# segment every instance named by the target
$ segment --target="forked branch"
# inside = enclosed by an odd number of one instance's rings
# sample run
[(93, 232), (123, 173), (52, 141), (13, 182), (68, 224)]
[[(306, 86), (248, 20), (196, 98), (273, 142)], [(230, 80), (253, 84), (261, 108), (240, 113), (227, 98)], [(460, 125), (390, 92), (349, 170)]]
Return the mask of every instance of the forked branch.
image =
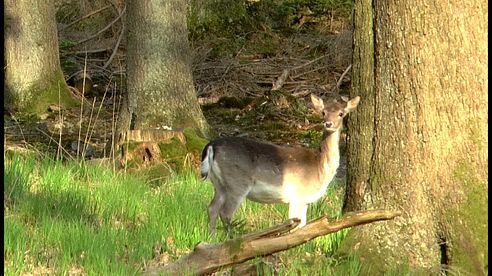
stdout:
[(345, 214), (345, 216), (340, 219), (330, 222), (326, 216), (321, 217), (308, 223), (302, 228), (293, 232), (288, 232), (299, 224), (299, 219), (290, 219), (284, 224), (217, 244), (206, 244), (202, 242), (195, 247), (194, 251), (175, 262), (160, 267), (149, 269), (142, 274), (147, 275), (158, 275), (209, 274), (224, 268), (255, 258), (255, 257), (268, 255), (295, 247), (305, 243), (317, 237), (340, 231), (342, 229), (383, 220), (389, 220), (401, 215), (399, 211), (375, 210)]

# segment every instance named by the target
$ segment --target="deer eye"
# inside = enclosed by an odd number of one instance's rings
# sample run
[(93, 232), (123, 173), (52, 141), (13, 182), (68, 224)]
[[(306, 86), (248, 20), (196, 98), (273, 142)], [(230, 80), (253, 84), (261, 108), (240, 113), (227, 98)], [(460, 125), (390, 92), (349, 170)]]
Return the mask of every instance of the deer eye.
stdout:
[(344, 115), (343, 111), (342, 113), (341, 111), (339, 114), (340, 117), (343, 117)]
[(322, 114), (323, 117), (326, 116), (326, 113), (323, 109)]

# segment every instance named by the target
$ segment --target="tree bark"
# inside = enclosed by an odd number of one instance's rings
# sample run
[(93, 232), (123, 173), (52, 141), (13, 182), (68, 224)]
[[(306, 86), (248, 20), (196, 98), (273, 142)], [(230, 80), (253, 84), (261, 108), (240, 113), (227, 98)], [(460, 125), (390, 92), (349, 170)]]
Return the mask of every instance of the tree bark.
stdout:
[(348, 214), (338, 221), (329, 222), (326, 216), (313, 220), (303, 227), (293, 232), (288, 232), (297, 226), (301, 221), (297, 219), (291, 219), (281, 225), (272, 227), (272, 228), (247, 235), (215, 245), (211, 245), (200, 243), (196, 246), (193, 252), (183, 257), (176, 262), (167, 265), (163, 267), (152, 268), (147, 270), (143, 275), (196, 275), (209, 274), (232, 265), (244, 262), (259, 256), (269, 255), (274, 253), (292, 248), (305, 243), (317, 237), (336, 232), (346, 228), (383, 220), (389, 220), (401, 214), (399, 212), (395, 212), (383, 210), (375, 210)]
[(186, 17), (186, 1), (176, 0), (141, 1), (133, 0), (128, 2), (127, 15), (128, 32), (127, 57), (127, 94), (123, 101), (119, 117), (118, 133), (122, 133), (128, 130), (145, 129), (169, 129), (176, 130), (186, 128), (194, 128), (204, 135), (208, 134), (208, 126), (199, 106), (193, 84), (191, 68), (191, 51), (188, 44)]
[(49, 105), (60, 103), (65, 106), (72, 106), (77, 103), (72, 96), (65, 81), (60, 65), (56, 21), (53, 1), (41, 0), (8, 0), (5, 4), (5, 15), (4, 19), (5, 25), (5, 97), (6, 103), (5, 108), (11, 111), (20, 111), (39, 114), (45, 111)]
[(353, 74), (352, 93), (362, 98), (357, 111), (348, 120), (348, 188), (344, 210), (351, 211), (378, 208), (400, 209), (403, 215), (395, 220), (381, 224), (365, 226), (352, 231), (342, 246), (343, 250), (354, 250), (358, 241), (365, 241), (357, 247), (364, 262), (362, 267), (388, 270), (392, 266), (408, 265), (413, 268), (457, 270), (483, 276), (488, 268), (487, 204), (488, 200), (487, 97), (487, 2), (483, 0), (464, 1), (412, 1), (402, 2), (357, 0), (355, 4)]

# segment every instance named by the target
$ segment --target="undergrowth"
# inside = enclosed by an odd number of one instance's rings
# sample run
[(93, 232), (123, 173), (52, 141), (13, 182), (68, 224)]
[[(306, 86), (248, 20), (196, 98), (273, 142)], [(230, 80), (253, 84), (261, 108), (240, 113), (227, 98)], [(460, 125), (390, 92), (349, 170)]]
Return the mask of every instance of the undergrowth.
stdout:
[[(333, 29), (333, 20), (345, 23), (350, 21), (353, 5), (353, 0), (269, 0), (255, 1), (243, 0), (239, 1), (233, 0), (222, 0), (210, 1), (190, 0), (187, 16), (190, 42), (194, 45), (208, 45), (212, 47), (211, 56), (216, 57), (222, 57), (230, 55), (235, 55), (254, 41), (255, 53), (259, 53), (268, 49), (268, 53), (273, 55), (279, 49), (275, 49), (274, 42), (279, 36), (287, 36), (294, 33), (312, 32), (327, 35), (325, 29)], [(265, 34), (262, 39), (254, 39), (258, 34)]]
[[(39, 274), (66, 274), (79, 273), (93, 275), (135, 275), (151, 261), (164, 254), (172, 261), (192, 250), (199, 241), (214, 242), (208, 234), (206, 209), (213, 195), (212, 184), (200, 182), (192, 171), (179, 174), (172, 178), (151, 184), (141, 176), (114, 172), (109, 168), (91, 165), (78, 161), (63, 162), (28, 154), (11, 153), (5, 154), (4, 195), (4, 274), (15, 275), (28, 273)], [(358, 267), (357, 261), (345, 261), (332, 257), (333, 252), (346, 234), (347, 230), (321, 237), (296, 248), (278, 254), (282, 260), (280, 271), (283, 275), (314, 273), (333, 274), (337, 266), (340, 271), (352, 271), (349, 275), (355, 275)], [(263, 205), (245, 201), (236, 214), (237, 229), (238, 234), (255, 231), (283, 222), (287, 214), (287, 205)], [(329, 189), (327, 197), (310, 206), (308, 216), (310, 220), (325, 214), (337, 218), (340, 209), (342, 182), (337, 182)], [(219, 228), (219, 241), (225, 239), (225, 232)]]

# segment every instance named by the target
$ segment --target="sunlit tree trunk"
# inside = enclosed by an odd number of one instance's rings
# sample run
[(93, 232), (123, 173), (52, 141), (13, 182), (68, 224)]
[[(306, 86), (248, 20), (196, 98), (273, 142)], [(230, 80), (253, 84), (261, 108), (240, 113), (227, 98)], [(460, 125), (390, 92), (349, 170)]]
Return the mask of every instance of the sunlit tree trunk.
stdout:
[(363, 262), (362, 267), (369, 271), (396, 269), (406, 266), (436, 272), (443, 268), (483, 276), (488, 269), (488, 220), (488, 161), (487, 30), (488, 15), (487, 0), (457, 1), (387, 1), (355, 0), (355, 22), (352, 95), (360, 95), (362, 99), (357, 111), (348, 120), (348, 187), (344, 211), (350, 211), (382, 208), (402, 211), (404, 215), (393, 221), (375, 224), (353, 229), (341, 249), (359, 253)]
[(67, 106), (74, 105), (76, 101), (72, 98), (60, 67), (56, 21), (53, 1), (44, 0), (6, 0), (5, 5), (4, 21), (5, 25), (5, 58), (5, 90), (4, 94), (5, 108), (11, 111), (18, 111), (41, 114), (51, 104), (61, 104)]
[(198, 103), (193, 83), (191, 67), (191, 51), (188, 43), (186, 19), (186, 1), (178, 0), (164, 0), (144, 1), (132, 0), (127, 3), (128, 44), (127, 55), (127, 85), (128, 93), (121, 110), (119, 129), (120, 133), (130, 129), (170, 129), (193, 128), (204, 134), (208, 133), (208, 126), (204, 118)]

